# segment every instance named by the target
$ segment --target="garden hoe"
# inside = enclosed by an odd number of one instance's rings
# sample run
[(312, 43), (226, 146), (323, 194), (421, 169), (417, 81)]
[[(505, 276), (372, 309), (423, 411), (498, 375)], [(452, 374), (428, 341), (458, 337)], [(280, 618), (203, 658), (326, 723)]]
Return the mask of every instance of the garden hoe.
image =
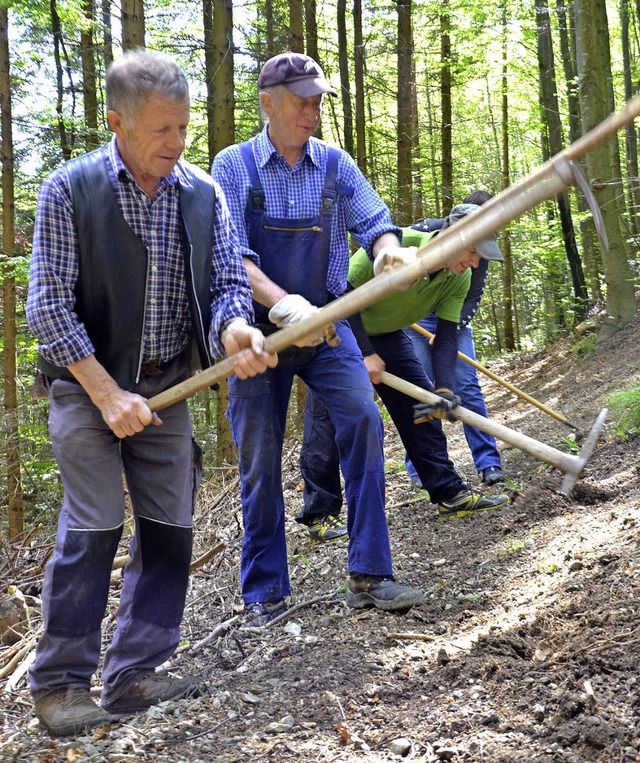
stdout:
[[(606, 408), (602, 409), (585, 440), (578, 456), (565, 453), (555, 448), (460, 406), (456, 406), (452, 411), (455, 420), (459, 420), (491, 435), (531, 455), (538, 460), (551, 464), (564, 473), (564, 477), (560, 492), (569, 496), (596, 446), (608, 412)], [(381, 372), (381, 382), (419, 401), (432, 404), (442, 399), (437, 395), (387, 372)]]
[[(467, 355), (459, 351), (456, 355), (462, 360), (526, 401), (548, 414), (557, 420), (573, 429), (577, 431), (576, 439), (581, 440), (582, 436), (577, 425), (569, 420), (562, 414), (548, 407), (525, 392), (509, 382)], [(414, 323), (409, 327), (430, 339), (435, 335), (421, 326)]]

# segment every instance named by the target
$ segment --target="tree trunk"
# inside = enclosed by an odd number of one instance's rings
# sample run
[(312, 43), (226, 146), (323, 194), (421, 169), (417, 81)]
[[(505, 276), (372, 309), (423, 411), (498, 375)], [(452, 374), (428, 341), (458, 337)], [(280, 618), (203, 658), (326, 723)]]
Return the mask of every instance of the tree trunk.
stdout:
[(50, 0), (50, 7), (53, 39), (54, 43), (54, 56), (56, 75), (56, 102), (57, 124), (60, 141), (60, 146), (64, 160), (67, 161), (72, 157), (72, 149), (64, 118), (63, 108), (64, 98), (64, 88), (63, 81), (64, 77), (62, 61), (62, 55), (63, 41), (59, 16), (57, 11), (56, 0)]
[(304, 12), (302, 0), (289, 0), (289, 49), (293, 52), (304, 53), (304, 33), (303, 26)]
[(233, 13), (232, 0), (213, 0), (213, 18), (212, 49), (208, 52), (213, 66), (213, 78), (209, 69), (207, 69), (207, 110), (209, 137), (209, 147), (211, 158), (222, 149), (235, 142), (235, 117), (234, 78)]
[(310, 57), (319, 62), (320, 60), (318, 47), (317, 13), (316, 0), (306, 0), (305, 5), (305, 30), (306, 52)]
[[(640, 229), (640, 186), (638, 180), (638, 156), (637, 137), (635, 124), (632, 122), (625, 127), (627, 158), (628, 187), (630, 213), (629, 217), (632, 234), (637, 235)], [(629, 101), (635, 94), (632, 79), (632, 69), (630, 49), (629, 28), (631, 9), (629, 0), (620, 0), (621, 36), (623, 59), (623, 72), (625, 101)]]
[[(543, 121), (547, 124), (548, 132), (549, 155), (553, 156), (563, 150), (563, 143), (558, 101), (556, 93), (556, 77), (548, 5), (546, 0), (540, 0), (536, 4), (537, 38), (537, 47)], [(588, 297), (583, 270), (576, 244), (568, 193), (564, 192), (557, 199), (565, 249), (573, 285), (576, 317), (581, 320), (586, 310)]]
[(410, 225), (413, 220), (412, 158), (414, 146), (412, 105), (413, 101), (411, 95), (412, 79), (412, 43), (411, 18), (412, 0), (398, 0), (397, 5), (398, 14), (397, 69), (397, 102), (398, 114), (397, 137), (397, 181), (398, 185), (397, 196), (397, 223), (402, 226)]
[(94, 0), (83, 0), (83, 11), (88, 23), (81, 33), (81, 52), (83, 83), (83, 96), (86, 134), (85, 143), (87, 151), (97, 148), (100, 142), (98, 131), (98, 109), (96, 85), (97, 81), (96, 62), (96, 54), (94, 38), (95, 14)]
[(237, 464), (237, 453), (234, 446), (229, 425), (225, 415), (228, 405), (228, 383), (225, 378), (218, 383), (216, 414), (216, 461), (217, 465), (221, 465), (225, 463)]
[[(516, 347), (516, 339), (514, 331), (513, 314), (513, 267), (510, 242), (509, 228), (507, 226), (503, 232), (503, 252), (504, 256), (503, 277), (504, 325), (505, 347), (512, 352)], [(503, 190), (510, 186), (510, 167), (508, 126), (509, 122), (508, 95), (508, 55), (507, 32), (507, 18), (506, 9), (503, 9), (503, 36), (502, 53), (503, 57), (502, 70), (502, 186)]]
[(338, 52), (342, 103), (343, 109), (344, 131), (344, 148), (352, 157), (354, 152), (353, 133), (353, 112), (352, 105), (348, 62), (349, 58), (346, 25), (346, 0), (338, 0), (337, 9)]
[[(564, 0), (557, 0), (556, 4), (559, 30), (560, 47), (567, 92), (569, 115), (569, 139), (572, 144), (582, 135), (579, 101), (577, 86), (577, 77), (574, 28), (572, 6), (568, 9), (565, 5)], [(589, 212), (588, 205), (581, 192), (576, 190), (578, 211), (582, 214), (582, 219), (579, 225), (582, 245), (584, 269), (588, 286), (588, 291), (593, 301), (601, 300), (600, 279), (600, 263), (596, 248), (596, 242), (597, 236), (593, 219)], [(581, 165), (586, 172), (586, 160), (581, 160)]]
[(367, 169), (366, 128), (364, 84), (364, 49), (362, 27), (362, 0), (354, 0), (353, 12), (354, 34), (354, 65), (355, 99), (356, 147), (356, 161), (360, 170), (366, 175)]
[(442, 174), (440, 187), (441, 191), (442, 214), (446, 216), (450, 211), (453, 205), (452, 117), (451, 88), (451, 44), (450, 33), (451, 19), (449, 13), (449, 0), (442, 0), (440, 18), (440, 40), (441, 44), (440, 79), (440, 87), (442, 118), (441, 141), (441, 160)]
[(111, 0), (102, 0), (101, 6), (102, 10), (103, 38), (103, 52), (105, 71), (113, 61), (113, 48), (111, 18)]
[(24, 515), (19, 440), (17, 389), (16, 295), (16, 285), (13, 273), (15, 248), (14, 209), (14, 183), (11, 88), (8, 34), (8, 12), (6, 7), (0, 5), (0, 101), (1, 105), (0, 124), (2, 143), (2, 191), (3, 253), (5, 260), (3, 267), (3, 318), (4, 322), (3, 349), (3, 370), (4, 374), (3, 397), (4, 424), (3, 429), (7, 479), (7, 498), (9, 537), (15, 540), (24, 530)]
[(124, 52), (140, 47), (145, 47), (145, 25), (144, 0), (122, 0), (121, 5), (122, 47)]
[[(607, 288), (606, 298), (607, 316), (600, 330), (597, 342), (604, 341), (629, 324), (636, 314), (636, 306), (633, 277), (627, 255), (621, 230), (617, 188), (621, 172), (617, 147), (617, 137), (596, 147), (587, 154), (587, 167), (595, 198), (600, 207), (609, 241), (609, 251), (601, 251), (605, 280)], [(575, 7), (578, 77), (583, 132), (587, 132), (607, 117), (612, 103), (611, 86), (610, 49), (605, 0), (576, 0)]]

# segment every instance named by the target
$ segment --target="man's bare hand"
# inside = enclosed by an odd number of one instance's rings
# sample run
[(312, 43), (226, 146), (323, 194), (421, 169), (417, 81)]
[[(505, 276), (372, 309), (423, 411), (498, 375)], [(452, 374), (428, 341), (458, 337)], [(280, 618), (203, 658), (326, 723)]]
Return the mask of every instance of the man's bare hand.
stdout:
[(257, 328), (249, 326), (244, 319), (239, 318), (231, 322), (226, 326), (221, 335), (221, 341), (228, 356), (239, 354), (233, 366), (234, 372), (239, 379), (245, 379), (263, 372), (269, 367), (276, 367), (278, 360), (277, 354), (269, 353), (264, 350), (264, 336)]
[(381, 357), (377, 354), (372, 354), (364, 358), (365, 365), (369, 373), (369, 377), (372, 384), (381, 384), (381, 379), (380, 374), (386, 369), (385, 363)]
[(116, 436), (121, 439), (134, 435), (149, 425), (161, 426), (162, 422), (158, 415), (150, 410), (144, 397), (117, 387), (109, 392), (98, 404), (100, 410), (104, 420)]

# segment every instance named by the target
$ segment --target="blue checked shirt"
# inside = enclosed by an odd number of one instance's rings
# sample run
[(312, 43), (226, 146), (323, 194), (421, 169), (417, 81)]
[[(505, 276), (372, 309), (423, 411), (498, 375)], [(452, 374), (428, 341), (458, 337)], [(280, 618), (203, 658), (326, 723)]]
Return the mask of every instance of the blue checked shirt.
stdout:
[[(373, 243), (385, 232), (395, 232), (401, 241), (401, 230), (392, 224), (388, 208), (366, 179), (350, 156), (345, 151), (340, 151), (337, 182), (338, 198), (332, 219), (330, 256), (326, 287), (332, 295), (341, 296), (345, 290), (350, 255), (348, 233), (371, 255)], [(267, 213), (271, 216), (294, 219), (310, 217), (318, 214), (325, 177), (329, 146), (322, 141), (312, 137), (305, 145), (301, 159), (292, 168), (270, 142), (267, 124), (263, 131), (251, 140), (259, 176), (265, 192)], [(213, 160), (212, 175), (223, 188), (232, 218), (236, 226), (243, 254), (260, 267), (260, 256), (249, 248), (244, 219), (245, 207), (250, 179), (237, 144), (222, 150)]]
[[(125, 220), (147, 248), (149, 261), (142, 360), (173, 358), (186, 346), (192, 330), (186, 292), (180, 228), (178, 179), (183, 185), (189, 182), (179, 161), (170, 175), (162, 179), (153, 201), (139, 188), (122, 162), (114, 136), (107, 148), (107, 170)], [(50, 363), (65, 367), (92, 354), (95, 348), (75, 312), (74, 289), (78, 275), (78, 247), (68, 175), (63, 167), (45, 180), (40, 191), (34, 233), (27, 312), (29, 326), (40, 342), (39, 351)], [(225, 355), (218, 336), (225, 323), (238, 316), (253, 321), (251, 292), (238, 241), (223, 194), (216, 186), (216, 210), (212, 251), (213, 273), (211, 286), (212, 316), (209, 338), (211, 353), (218, 358)]]

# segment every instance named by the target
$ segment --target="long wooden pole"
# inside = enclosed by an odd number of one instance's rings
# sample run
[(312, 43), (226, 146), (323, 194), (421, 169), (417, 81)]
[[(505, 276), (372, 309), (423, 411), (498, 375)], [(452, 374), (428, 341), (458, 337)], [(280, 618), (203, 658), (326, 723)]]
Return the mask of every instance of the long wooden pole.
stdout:
[[(607, 415), (607, 409), (602, 409), (586, 439), (583, 447), (578, 455), (567, 454), (551, 446), (460, 406), (456, 406), (453, 412), (457, 419), (489, 434), (531, 455), (536, 459), (552, 465), (564, 473), (565, 477), (560, 491), (568, 495), (575, 485), (596, 445)], [(419, 401), (433, 404), (440, 400), (439, 396), (390, 373), (384, 371), (380, 374), (381, 382)]]
[[(543, 164), (526, 178), (504, 190), (461, 221), (447, 229), (418, 249), (416, 261), (391, 272), (382, 274), (323, 307), (307, 318), (266, 338), (265, 349), (270, 352), (279, 352), (310, 334), (322, 332), (323, 327), (356, 313), (381, 299), (393, 291), (406, 287), (425, 275), (445, 267), (453, 257), (461, 251), (488, 237), (542, 201), (554, 197), (576, 181), (571, 162), (582, 157), (596, 146), (615, 135), (617, 131), (640, 114), (640, 95), (629, 102), (620, 112), (614, 113), (589, 132)], [(203, 389), (231, 375), (236, 358), (232, 356), (150, 399), (149, 404), (152, 410), (158, 411)]]
[[(578, 431), (579, 427), (560, 413), (555, 411), (529, 395), (525, 392), (509, 382), (464, 353), (458, 351), (457, 356), (465, 362), (500, 384), (515, 394), (551, 416), (557, 420)], [(409, 327), (430, 339), (435, 335), (418, 324), (414, 323)]]

